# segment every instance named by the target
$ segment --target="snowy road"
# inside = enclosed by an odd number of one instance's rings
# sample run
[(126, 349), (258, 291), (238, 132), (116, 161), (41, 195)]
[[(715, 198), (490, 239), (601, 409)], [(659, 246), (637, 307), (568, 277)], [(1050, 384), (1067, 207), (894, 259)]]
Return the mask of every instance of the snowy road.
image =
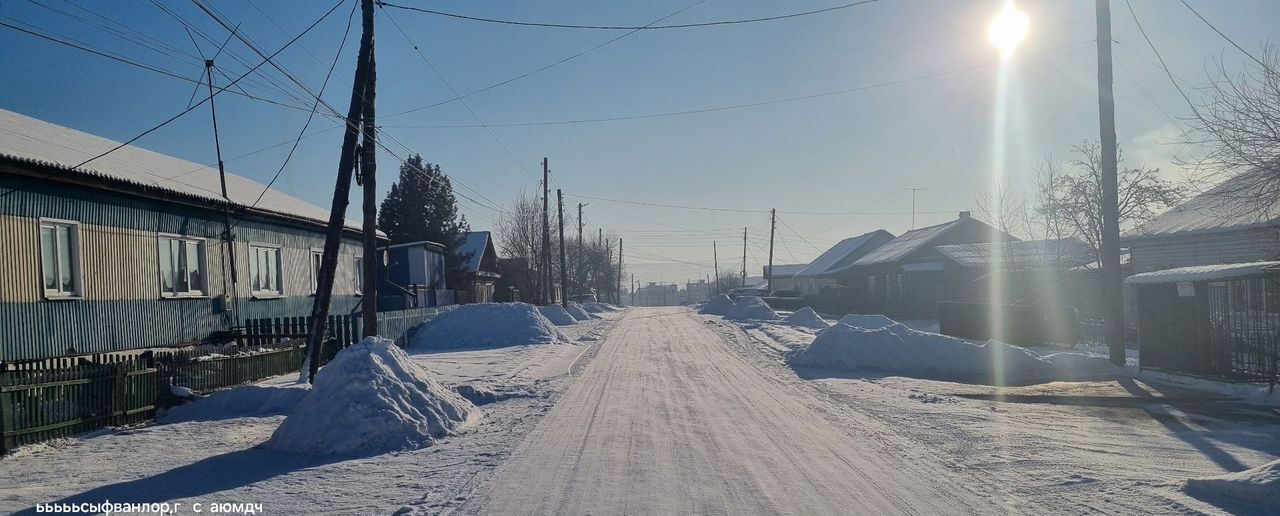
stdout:
[(631, 310), (614, 328), (582, 375), (499, 469), (483, 491), (475, 494), (459, 512), (477, 514), (935, 514), (989, 512), (989, 504), (965, 491), (945, 487), (927, 463), (905, 464), (888, 456), (872, 442), (859, 439), (853, 428), (838, 425), (813, 408), (816, 401), (807, 389), (762, 373), (721, 335), (688, 310), (649, 310)]

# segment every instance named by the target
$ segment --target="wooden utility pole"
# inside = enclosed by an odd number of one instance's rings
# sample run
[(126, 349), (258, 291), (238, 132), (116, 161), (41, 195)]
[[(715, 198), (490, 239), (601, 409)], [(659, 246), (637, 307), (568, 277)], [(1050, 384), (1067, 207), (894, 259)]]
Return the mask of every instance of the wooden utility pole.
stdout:
[(747, 229), (748, 228), (744, 227), (743, 238), (743, 243), (742, 266), (741, 272), (742, 282), (741, 286), (746, 287), (747, 270), (746, 266), (747, 260)]
[(623, 272), (623, 242), (621, 236), (619, 239), (619, 249), (618, 268), (615, 298), (615, 302), (621, 304), (621, 288)]
[(564, 230), (563, 207), (563, 196), (562, 189), (557, 189), (558, 206), (559, 238), (560, 279), (561, 283), (560, 287), (561, 301), (562, 306), (568, 308), (567, 275), (567, 256), (565, 246)]
[[(234, 240), (230, 218), (231, 201), (228, 195), (226, 185), (224, 164), (220, 148), (220, 140), (215, 108), (213, 84), (214, 79), (213, 72), (214, 63), (213, 59), (206, 59), (205, 64), (208, 81), (209, 99), (216, 154), (222, 195), (224, 201), (223, 208), (224, 231), (222, 236), (223, 244), (223, 254), (227, 259), (230, 271), (230, 279), (231, 285), (224, 301), (223, 311), (224, 315), (229, 312), (233, 314), (236, 328), (240, 326), (239, 314), (235, 307), (238, 289), (238, 276), (235, 257)], [(224, 278), (224, 290), (226, 285)]]
[(551, 251), (549, 217), (549, 170), (548, 161), (545, 156), (542, 162), (543, 168), (543, 235), (542, 258), (544, 287), (542, 289), (542, 299), (540, 304), (547, 304), (551, 302), (553, 286), (553, 278), (551, 262)]
[(716, 246), (716, 241), (713, 240), (713, 267), (716, 278), (715, 277), (716, 293), (718, 294), (722, 293), (720, 290), (719, 280), (718, 265), (718, 254)]
[(308, 378), (312, 383), (318, 370), (328, 315), (342, 234), (345, 224), (345, 214), (348, 204), (357, 139), (360, 135), (360, 123), (363, 111), (366, 76), (373, 47), (374, 0), (361, 0), (362, 36), (358, 54), (352, 93), (348, 112), (345, 120), (346, 128), (340, 153), (335, 190), (328, 223), (320, 270), (317, 279), (317, 291), (314, 297), (307, 341), (309, 361)]
[(577, 225), (577, 263), (575, 273), (575, 280), (578, 289), (585, 291), (583, 287), (585, 282), (583, 275), (584, 270), (583, 253), (583, 230), (584, 226), (583, 217), (583, 211), (584, 203), (577, 203), (578, 214)]
[(363, 200), (363, 214), (362, 229), (363, 235), (362, 270), (353, 272), (361, 275), (362, 338), (378, 335), (377, 304), (378, 253), (377, 248), (377, 218), (376, 161), (377, 139), (375, 119), (376, 73), (376, 54), (374, 50), (374, 43), (371, 38), (366, 74), (363, 100), (361, 158), (357, 182), (362, 186)]
[(1096, 0), (1097, 30), (1098, 84), (1102, 174), (1101, 181), (1101, 217), (1102, 221), (1101, 250), (1102, 291), (1106, 325), (1105, 330), (1111, 360), (1114, 364), (1123, 366), (1125, 362), (1125, 341), (1123, 275), (1121, 271), (1118, 202), (1117, 153), (1113, 86), (1111, 22), (1109, 0)]
[(912, 201), (911, 228), (914, 229), (916, 228), (916, 195), (917, 191), (928, 190), (924, 188), (910, 188), (912, 195)]
[(773, 267), (774, 245), (774, 235), (776, 227), (776, 209), (771, 209), (771, 220), (770, 239), (768, 265), (768, 274), (766, 279), (767, 288), (771, 291), (773, 287), (772, 283)]

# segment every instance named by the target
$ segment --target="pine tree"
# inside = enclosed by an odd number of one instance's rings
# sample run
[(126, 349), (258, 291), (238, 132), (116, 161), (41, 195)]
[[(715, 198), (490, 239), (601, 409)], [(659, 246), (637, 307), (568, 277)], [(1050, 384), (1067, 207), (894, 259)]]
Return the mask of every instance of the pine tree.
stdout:
[(460, 215), (449, 178), (443, 174), (439, 166), (423, 162), (421, 156), (415, 154), (401, 165), (398, 178), (383, 201), (378, 216), (378, 226), (388, 237), (392, 244), (426, 240), (440, 243), (446, 247), (446, 281), (451, 288), (461, 285), (465, 277), (464, 264), (471, 256), (460, 256), (459, 252), (464, 240), (464, 234), (471, 231), (464, 215)]

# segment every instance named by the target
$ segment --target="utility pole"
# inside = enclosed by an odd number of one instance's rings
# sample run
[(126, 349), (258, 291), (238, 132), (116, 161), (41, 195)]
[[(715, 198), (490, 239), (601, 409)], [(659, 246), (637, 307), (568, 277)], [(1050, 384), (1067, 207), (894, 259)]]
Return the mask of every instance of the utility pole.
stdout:
[(720, 290), (719, 280), (718, 265), (718, 253), (716, 245), (716, 241), (713, 240), (713, 267), (716, 278), (715, 279), (716, 293), (718, 294), (722, 293)]
[(377, 146), (375, 118), (376, 76), (376, 54), (371, 40), (366, 73), (363, 103), (361, 157), (356, 183), (362, 185), (363, 201), (362, 241), (363, 247), (362, 257), (363, 270), (354, 272), (363, 276), (361, 281), (362, 337), (376, 336), (378, 332), (377, 309), (377, 279), (378, 275), (377, 228), (376, 152)]
[(912, 195), (912, 207), (911, 228), (914, 229), (916, 228), (916, 193), (919, 191), (928, 190), (924, 188), (910, 188)]
[(776, 227), (776, 209), (771, 209), (771, 219), (770, 240), (768, 264), (769, 271), (766, 279), (768, 289), (772, 290), (773, 259), (774, 251), (774, 235)]
[(618, 268), (616, 289), (615, 296), (615, 302), (621, 304), (621, 288), (623, 272), (623, 242), (621, 236), (619, 239), (619, 249)]
[(544, 285), (540, 304), (547, 304), (551, 302), (553, 287), (553, 278), (550, 254), (551, 250), (549, 218), (549, 170), (548, 161), (545, 156), (542, 162), (543, 168), (543, 210), (542, 214), (543, 224), (543, 235), (542, 258)]
[(344, 216), (349, 202), (350, 186), (355, 157), (357, 139), (361, 133), (359, 123), (362, 119), (367, 72), (373, 49), (374, 0), (361, 0), (362, 20), (362, 36), (357, 59), (353, 89), (348, 112), (345, 119), (346, 127), (340, 154), (335, 188), (326, 235), (320, 270), (317, 279), (317, 291), (314, 297), (307, 342), (309, 359), (308, 381), (313, 382), (319, 366), (336, 268), (341, 237), (345, 224)]
[(636, 285), (634, 276), (634, 272), (630, 276), (631, 282), (630, 299), (632, 307), (636, 304)]
[(567, 257), (565, 246), (563, 210), (563, 194), (562, 189), (557, 189), (559, 230), (560, 268), (560, 279), (561, 283), (560, 290), (562, 307), (568, 308), (567, 281), (567, 269), (566, 265)]
[(1110, 0), (1096, 0), (1097, 30), (1098, 84), (1102, 173), (1101, 188), (1102, 192), (1101, 207), (1102, 228), (1101, 237), (1101, 260), (1103, 305), (1105, 309), (1106, 335), (1111, 360), (1114, 364), (1123, 366), (1125, 362), (1125, 328), (1124, 321), (1123, 276), (1121, 269), (1118, 211), (1117, 149), (1113, 90), (1112, 47), (1110, 5)]
[[(234, 240), (230, 218), (231, 201), (227, 192), (224, 165), (220, 148), (220, 140), (217, 122), (213, 86), (214, 77), (213, 72), (214, 63), (213, 59), (206, 59), (205, 64), (208, 80), (209, 97), (215, 146), (221, 187), (221, 193), (224, 201), (223, 212), (224, 231), (222, 237), (224, 245), (223, 255), (227, 257), (230, 270), (231, 286), (224, 302), (223, 311), (233, 313), (236, 328), (240, 326), (239, 312), (234, 307), (238, 289), (238, 276), (235, 257)], [(224, 278), (224, 289), (226, 284)]]
[(584, 270), (583, 253), (583, 230), (584, 226), (583, 217), (583, 211), (584, 203), (578, 203), (577, 208), (578, 212), (577, 251), (577, 264), (575, 272), (575, 281), (579, 289), (583, 289), (584, 279), (583, 274)]
[(742, 287), (746, 287), (747, 270), (746, 266), (747, 248), (747, 229), (748, 228), (744, 227), (743, 236), (743, 244), (742, 267), (741, 271), (742, 283)]

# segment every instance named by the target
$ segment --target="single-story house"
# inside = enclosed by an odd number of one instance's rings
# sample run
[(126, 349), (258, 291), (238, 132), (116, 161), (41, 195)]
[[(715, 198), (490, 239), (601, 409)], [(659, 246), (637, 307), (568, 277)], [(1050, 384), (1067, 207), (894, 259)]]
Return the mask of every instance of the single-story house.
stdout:
[(441, 244), (429, 241), (420, 241), (390, 245), (385, 248), (386, 271), (383, 277), (382, 288), (379, 293), (379, 308), (398, 309), (435, 306), (453, 304), (452, 291), (447, 290), (444, 255), (447, 249)]
[(1010, 241), (991, 243), (974, 243), (938, 246), (937, 249), (945, 261), (944, 269), (952, 271), (955, 277), (969, 280), (969, 287), (957, 293), (955, 300), (1013, 305), (1076, 306), (1086, 301), (1096, 304), (1098, 293), (1097, 275), (1081, 267), (1094, 262), (1092, 250), (1079, 239), (1050, 239), (1050, 240)]
[(800, 290), (807, 296), (819, 296), (823, 288), (837, 285), (836, 275), (848, 269), (859, 259), (895, 238), (890, 232), (881, 229), (844, 239), (833, 246), (793, 275), (796, 288)]
[(467, 232), (463, 237), (463, 244), (459, 247), (458, 256), (465, 261), (464, 266), (465, 277), (464, 284), (459, 287), (466, 297), (465, 302), (492, 302), (495, 298), (495, 283), (501, 277), (498, 267), (498, 258), (490, 232), (486, 231)]
[(806, 263), (802, 264), (776, 264), (771, 267), (766, 264), (763, 268), (764, 277), (768, 280), (770, 290), (797, 289), (794, 277), (796, 273), (805, 268), (809, 264)]
[[(196, 343), (253, 319), (309, 316), (329, 211), (235, 174), (225, 174), (227, 201), (222, 197), (219, 170), (0, 109), (0, 242), (7, 250), (0, 254), (0, 362)], [(330, 309), (336, 315), (359, 310), (363, 260), (359, 223), (346, 221)]]

